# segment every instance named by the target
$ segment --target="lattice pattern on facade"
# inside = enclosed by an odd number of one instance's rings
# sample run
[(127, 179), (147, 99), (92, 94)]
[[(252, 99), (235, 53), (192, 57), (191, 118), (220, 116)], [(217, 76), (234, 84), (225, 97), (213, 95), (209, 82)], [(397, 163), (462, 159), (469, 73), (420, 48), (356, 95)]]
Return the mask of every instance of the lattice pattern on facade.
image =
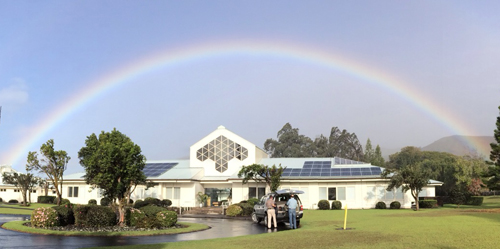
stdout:
[(248, 156), (248, 150), (240, 145), (225, 137), (221, 135), (204, 146), (197, 151), (197, 160), (204, 161), (209, 159), (215, 162), (215, 169), (222, 173), (228, 169), (228, 162), (234, 158), (241, 160), (245, 160)]

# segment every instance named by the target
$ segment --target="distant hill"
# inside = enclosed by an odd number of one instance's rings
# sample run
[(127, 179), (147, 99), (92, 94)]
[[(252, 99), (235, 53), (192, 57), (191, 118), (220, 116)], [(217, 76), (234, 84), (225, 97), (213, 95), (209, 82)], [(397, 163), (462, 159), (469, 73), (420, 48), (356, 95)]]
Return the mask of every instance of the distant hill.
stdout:
[(495, 141), (493, 136), (462, 136), (456, 135), (442, 138), (420, 149), (424, 151), (430, 151), (447, 152), (456, 155), (460, 156), (465, 155), (478, 155), (485, 158), (489, 158), (490, 150), (490, 143), (496, 142)]

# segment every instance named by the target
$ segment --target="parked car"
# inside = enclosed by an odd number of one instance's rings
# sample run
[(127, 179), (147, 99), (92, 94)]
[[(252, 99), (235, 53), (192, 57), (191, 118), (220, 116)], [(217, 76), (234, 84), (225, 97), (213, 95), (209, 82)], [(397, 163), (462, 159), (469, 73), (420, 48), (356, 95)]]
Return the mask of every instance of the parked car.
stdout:
[(298, 190), (286, 189), (282, 189), (275, 192), (269, 193), (262, 197), (259, 202), (254, 205), (252, 216), (252, 220), (257, 223), (264, 221), (264, 224), (267, 226), (268, 221), (267, 216), (267, 209), (265, 204), (269, 197), (273, 195), (276, 205), (276, 215), (277, 223), (289, 222), (288, 208), (286, 204), (290, 198), (291, 194), (294, 194), (297, 201), (298, 205), (296, 212), (296, 222), (298, 227), (300, 223), (300, 220), (303, 216), (303, 206), (300, 200), (299, 195), (305, 192)]

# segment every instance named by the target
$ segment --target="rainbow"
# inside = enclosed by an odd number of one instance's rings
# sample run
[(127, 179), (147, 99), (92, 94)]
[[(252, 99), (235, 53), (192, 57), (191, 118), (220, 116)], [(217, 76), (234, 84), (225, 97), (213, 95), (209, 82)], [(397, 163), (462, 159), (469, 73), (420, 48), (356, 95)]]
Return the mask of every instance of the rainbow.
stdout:
[[(471, 130), (463, 121), (452, 115), (451, 111), (446, 110), (441, 106), (424, 95), (419, 93), (418, 89), (413, 89), (410, 84), (394, 76), (370, 66), (363, 65), (338, 54), (332, 54), (302, 46), (279, 42), (245, 41), (226, 41), (189, 46), (178, 49), (169, 49), (160, 53), (156, 53), (124, 66), (89, 83), (86, 87), (64, 101), (44, 119), (7, 152), (7, 161), (11, 165), (15, 165), (20, 162), (22, 158), (26, 158), (27, 152), (31, 150), (38, 150), (38, 146), (43, 143), (42, 139), (47, 134), (87, 104), (117, 87), (159, 69), (183, 63), (223, 56), (256, 55), (269, 56), (300, 61), (325, 67), (345, 73), (381, 88), (410, 103), (454, 133), (465, 135)], [(481, 144), (473, 139), (469, 139), (468, 144), (475, 148), (481, 148)]]

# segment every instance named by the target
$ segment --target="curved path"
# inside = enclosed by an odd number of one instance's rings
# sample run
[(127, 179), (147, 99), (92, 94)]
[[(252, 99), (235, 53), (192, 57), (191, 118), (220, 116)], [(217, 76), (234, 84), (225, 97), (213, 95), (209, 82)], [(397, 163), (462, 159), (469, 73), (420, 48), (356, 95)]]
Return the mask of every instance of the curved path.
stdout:
[[(202, 231), (182, 234), (166, 235), (144, 236), (116, 237), (97, 237), (41, 235), (22, 233), (4, 229), (0, 229), (0, 247), (3, 248), (63, 248), (67, 249), (103, 246), (118, 246), (140, 244), (150, 244), (191, 240), (199, 240), (216, 238), (229, 237), (280, 231), (287, 230), (287, 227), (281, 226), (276, 230), (269, 230), (261, 224), (256, 224), (248, 220), (219, 219), (209, 218), (179, 218), (178, 221), (206, 224), (212, 228)], [(0, 214), (0, 226), (5, 222), (17, 220), (27, 220), (30, 216), (22, 215), (6, 215)]]

